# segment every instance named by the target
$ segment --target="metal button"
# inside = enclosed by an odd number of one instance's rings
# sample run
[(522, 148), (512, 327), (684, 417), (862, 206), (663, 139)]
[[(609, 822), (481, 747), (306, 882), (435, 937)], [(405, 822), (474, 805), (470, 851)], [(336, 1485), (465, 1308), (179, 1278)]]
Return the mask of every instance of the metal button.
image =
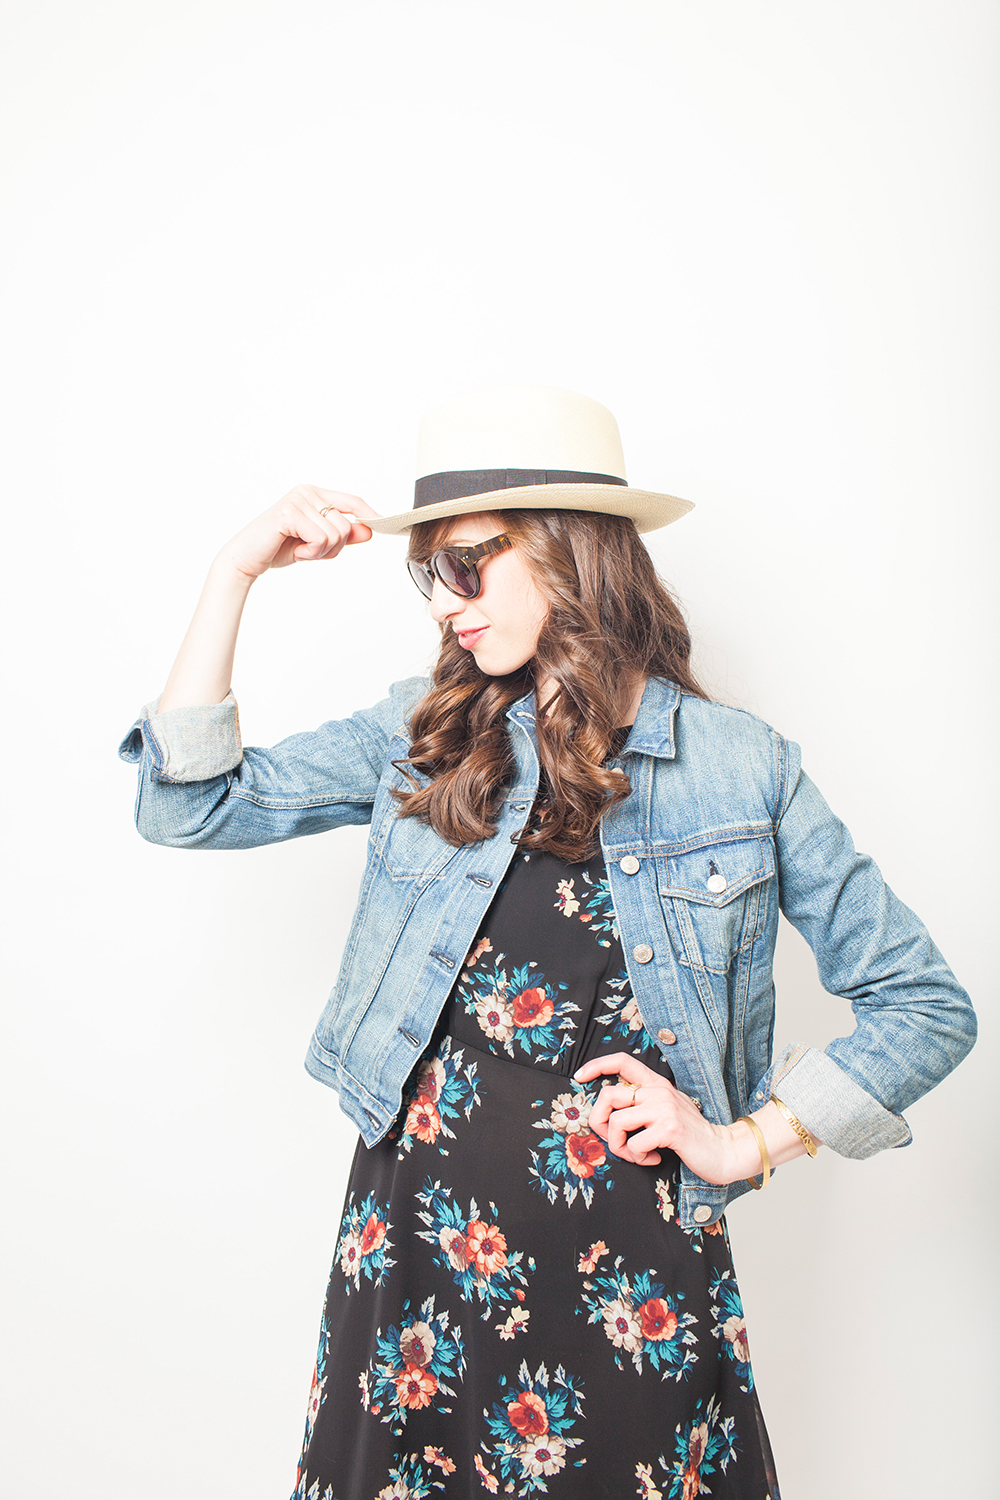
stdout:
[(720, 894), (726, 890), (728, 883), (725, 876), (718, 873), (709, 876), (706, 882), (706, 889), (713, 894)]
[(693, 1216), (694, 1220), (700, 1224), (704, 1223), (710, 1220), (712, 1216), (712, 1209), (707, 1205), (699, 1205), (694, 1209)]
[(645, 944), (640, 944), (633, 948), (633, 957), (638, 963), (645, 964), (651, 961), (653, 957), (653, 951), (651, 947)]
[(677, 1037), (670, 1029), (664, 1028), (658, 1031), (657, 1036), (659, 1041), (669, 1045), (676, 1043)]
[(619, 865), (622, 872), (628, 875), (633, 875), (639, 871), (640, 867), (640, 861), (633, 855), (629, 855), (621, 859)]

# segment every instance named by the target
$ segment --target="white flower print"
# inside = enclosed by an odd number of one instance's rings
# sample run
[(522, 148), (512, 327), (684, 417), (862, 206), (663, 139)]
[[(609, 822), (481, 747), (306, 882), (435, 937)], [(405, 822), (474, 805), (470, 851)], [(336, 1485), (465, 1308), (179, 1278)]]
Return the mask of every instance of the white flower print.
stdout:
[(606, 1335), (616, 1347), (624, 1349), (632, 1354), (642, 1348), (643, 1340), (640, 1324), (632, 1306), (620, 1297), (604, 1304), (603, 1313)]
[(652, 1466), (639, 1463), (636, 1466), (636, 1476), (640, 1481), (641, 1488), (637, 1491), (642, 1500), (662, 1500), (662, 1493), (655, 1485), (653, 1479)]
[(450, 1264), (456, 1271), (463, 1272), (469, 1267), (469, 1257), (466, 1237), (459, 1229), (445, 1225), (440, 1232), (438, 1237), (441, 1247), (445, 1250)]
[(533, 1436), (517, 1450), (517, 1455), (524, 1472), (533, 1475), (552, 1475), (565, 1466), (566, 1443), (558, 1436), (550, 1432), (545, 1434)]
[(340, 1246), (340, 1266), (346, 1277), (356, 1277), (357, 1270), (361, 1259), (361, 1242), (360, 1235), (354, 1230), (350, 1230), (343, 1236)]
[(415, 1096), (436, 1104), (446, 1080), (446, 1070), (440, 1057), (434, 1056), (421, 1061), (416, 1080)]
[(644, 1030), (644, 1022), (638, 1007), (637, 1001), (632, 996), (621, 1009), (620, 1016), (621, 1021), (627, 1025), (630, 1032), (638, 1032)]
[(404, 1329), (400, 1337), (400, 1349), (404, 1362), (422, 1367), (430, 1362), (436, 1343), (435, 1335), (427, 1323), (418, 1321)]
[(514, 1032), (514, 1017), (512, 1008), (498, 997), (494, 996), (489, 999), (477, 1001), (475, 1007), (478, 1023), (485, 1035), (491, 1039), (506, 1043)]
[(563, 915), (569, 918), (576, 914), (580, 908), (580, 902), (574, 894), (574, 880), (559, 879), (557, 886), (557, 899), (554, 905)]
[(529, 1310), (521, 1307), (514, 1307), (504, 1323), (496, 1325), (496, 1329), (500, 1334), (501, 1340), (507, 1341), (513, 1339), (518, 1332), (525, 1332), (530, 1314)]
[(661, 1179), (656, 1181), (656, 1193), (660, 1213), (664, 1220), (669, 1221), (674, 1217), (675, 1207), (671, 1197), (669, 1184)]
[(553, 1101), (550, 1118), (552, 1127), (558, 1131), (568, 1133), (584, 1131), (588, 1126), (591, 1103), (585, 1094), (575, 1094), (565, 1093), (557, 1096)]
[(722, 1333), (725, 1338), (732, 1346), (735, 1357), (740, 1363), (749, 1364), (750, 1359), (749, 1346), (744, 1317), (731, 1316), (722, 1324)]

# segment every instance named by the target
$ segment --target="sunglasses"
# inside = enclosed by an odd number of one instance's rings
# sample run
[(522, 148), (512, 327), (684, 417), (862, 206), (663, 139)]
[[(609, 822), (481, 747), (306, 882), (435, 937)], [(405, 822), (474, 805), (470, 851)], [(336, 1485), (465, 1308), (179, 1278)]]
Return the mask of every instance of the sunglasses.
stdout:
[(478, 564), (482, 559), (510, 548), (514, 544), (505, 533), (473, 546), (448, 547), (435, 551), (427, 563), (420, 563), (413, 559), (408, 560), (407, 566), (411, 577), (422, 594), (428, 599), (432, 597), (435, 580), (439, 580), (450, 592), (464, 599), (472, 599), (479, 595), (482, 585)]

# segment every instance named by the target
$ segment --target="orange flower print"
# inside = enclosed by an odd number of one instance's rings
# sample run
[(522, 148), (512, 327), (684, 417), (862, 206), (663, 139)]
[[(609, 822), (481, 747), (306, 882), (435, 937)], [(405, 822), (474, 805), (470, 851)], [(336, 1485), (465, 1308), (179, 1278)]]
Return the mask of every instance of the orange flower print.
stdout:
[(543, 989), (532, 988), (524, 990), (513, 998), (512, 1006), (515, 1025), (522, 1027), (541, 1027), (547, 1025), (554, 1012), (553, 1002), (547, 997)]
[(566, 1138), (567, 1163), (570, 1169), (577, 1177), (588, 1178), (594, 1175), (595, 1167), (605, 1164), (606, 1158), (604, 1144), (594, 1133), (589, 1131), (570, 1133)]
[(439, 1466), (446, 1475), (456, 1472), (456, 1464), (444, 1454), (439, 1447), (425, 1446), (423, 1458), (426, 1463)]
[(548, 1432), (548, 1416), (546, 1406), (542, 1397), (529, 1389), (521, 1393), (516, 1401), (507, 1405), (508, 1420), (521, 1437), (540, 1436)]
[(436, 1377), (428, 1370), (414, 1364), (406, 1367), (404, 1371), (395, 1381), (399, 1402), (401, 1406), (413, 1409), (423, 1408), (429, 1405), (438, 1385)]
[(641, 1305), (638, 1310), (643, 1335), (645, 1339), (653, 1340), (672, 1339), (677, 1331), (678, 1318), (665, 1301), (660, 1298), (651, 1298)]
[(384, 1241), (386, 1232), (386, 1225), (373, 1213), (368, 1218), (362, 1231), (360, 1243), (361, 1255), (368, 1255), (379, 1249)]
[(473, 1220), (468, 1224), (466, 1233), (467, 1253), (480, 1275), (488, 1277), (502, 1269), (507, 1263), (507, 1244), (505, 1236), (501, 1233), (496, 1225), (488, 1225), (480, 1220)]
[(492, 944), (488, 938), (482, 938), (476, 943), (467, 956), (465, 963), (466, 969), (471, 969), (477, 962), (483, 953), (489, 953), (493, 951)]
[(409, 1107), (404, 1128), (406, 1134), (413, 1135), (418, 1139), (427, 1143), (433, 1143), (441, 1128), (441, 1118), (433, 1102), (420, 1095)]
[(478, 1474), (484, 1487), (489, 1493), (493, 1494), (497, 1493), (498, 1487), (498, 1480), (487, 1468), (480, 1457), (478, 1453), (474, 1455), (474, 1462), (477, 1474)]
[(589, 1274), (594, 1271), (601, 1256), (607, 1253), (608, 1247), (602, 1239), (592, 1244), (587, 1252), (581, 1256), (578, 1265), (579, 1272), (583, 1274)]
[(701, 1489), (699, 1472), (687, 1468), (682, 1475), (682, 1486), (680, 1494), (680, 1500), (695, 1500)]

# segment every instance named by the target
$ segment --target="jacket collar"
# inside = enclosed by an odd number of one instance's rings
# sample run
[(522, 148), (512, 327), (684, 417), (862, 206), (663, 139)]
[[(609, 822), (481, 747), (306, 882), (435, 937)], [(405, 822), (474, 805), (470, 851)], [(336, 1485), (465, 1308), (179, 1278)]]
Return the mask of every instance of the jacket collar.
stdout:
[[(674, 719), (681, 697), (681, 690), (674, 684), (664, 679), (650, 678), (647, 682), (636, 718), (621, 754), (638, 753), (666, 759), (675, 759)], [(507, 711), (506, 718), (535, 728), (535, 698), (533, 690), (513, 704)]]

